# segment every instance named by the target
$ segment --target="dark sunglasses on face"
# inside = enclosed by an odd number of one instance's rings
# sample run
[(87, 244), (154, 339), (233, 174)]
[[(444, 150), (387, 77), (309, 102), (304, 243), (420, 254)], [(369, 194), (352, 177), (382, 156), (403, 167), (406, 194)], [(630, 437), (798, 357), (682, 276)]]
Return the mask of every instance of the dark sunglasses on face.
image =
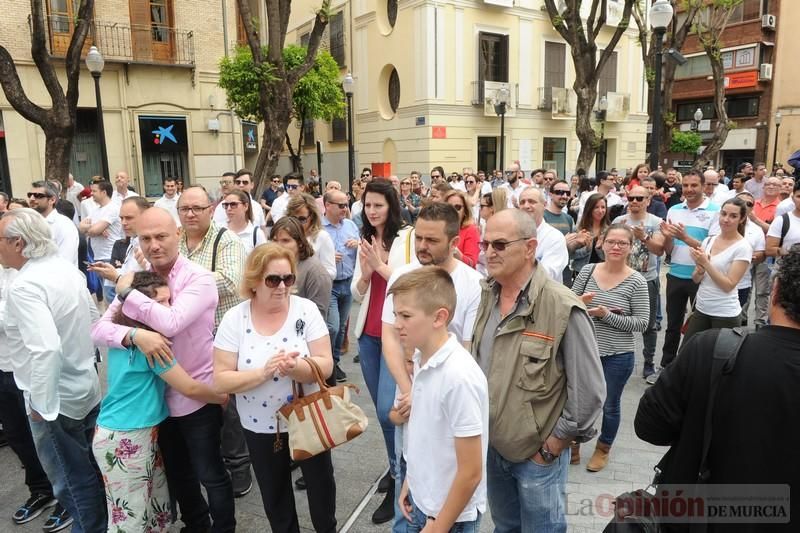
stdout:
[(28, 199), (29, 198), (43, 199), (47, 197), (47, 194), (43, 193), (29, 192), (27, 195)]
[(466, 180), (466, 184), (476, 184), (476, 181), (472, 180)]
[(642, 202), (647, 198), (643, 196), (630, 196), (630, 195), (627, 197), (629, 201)]
[(487, 251), (490, 245), (495, 251), (500, 252), (504, 251), (508, 246), (514, 243), (527, 240), (529, 239), (525, 238), (521, 238), (516, 240), (508, 241), (497, 240), (493, 241), (488, 241), (484, 240), (479, 243), (480, 249), (484, 251)]
[(348, 204), (346, 203), (340, 203), (332, 202), (328, 202), (328, 205), (334, 205), (340, 208), (340, 209), (344, 209), (348, 207)]
[(234, 183), (237, 185), (247, 185), (251, 182), (248, 180), (234, 180)]
[(237, 207), (242, 204), (242, 203), (238, 201), (235, 201), (231, 202), (224, 202), (221, 204), (224, 210), (225, 209), (235, 208)]
[(265, 285), (269, 288), (277, 288), (283, 281), (284, 287), (290, 287), (294, 285), (296, 278), (294, 274), (281, 275), (273, 274), (265, 276)]
[(287, 184), (285, 189), (292, 190), (296, 189), (300, 186), (297, 184)]
[(551, 194), (559, 196), (564, 196), (569, 195), (570, 191), (568, 190), (554, 190), (550, 192), (552, 193)]

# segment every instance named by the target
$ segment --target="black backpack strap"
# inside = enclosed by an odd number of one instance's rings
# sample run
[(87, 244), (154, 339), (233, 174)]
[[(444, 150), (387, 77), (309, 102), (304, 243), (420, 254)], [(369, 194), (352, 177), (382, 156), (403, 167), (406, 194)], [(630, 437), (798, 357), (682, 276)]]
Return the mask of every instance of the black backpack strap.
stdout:
[(228, 229), (223, 227), (224, 228), (220, 228), (217, 234), (213, 245), (212, 258), (211, 269), (210, 267), (211, 272), (215, 272), (216, 266), (217, 256), (219, 244), (223, 234)]
[(784, 240), (788, 232), (791, 224), (788, 213), (784, 213), (782, 216), (782, 220), (781, 233), (779, 244), (780, 249), (783, 245)]
[(723, 375), (731, 373), (735, 365), (738, 353), (749, 332), (743, 328), (738, 327), (731, 329), (721, 329), (715, 342), (712, 363), (708, 401), (706, 408), (701, 461), (698, 476), (698, 483), (706, 483), (710, 477), (710, 471), (708, 465), (708, 456), (710, 448), (712, 433), (712, 417), (718, 386)]
[(587, 278), (585, 279), (581, 293), (581, 295), (585, 294), (588, 283), (592, 276), (597, 264), (595, 263), (591, 263)]
[(259, 229), (259, 227), (255, 225), (252, 236), (253, 246), (255, 247), (257, 243), (257, 232)]

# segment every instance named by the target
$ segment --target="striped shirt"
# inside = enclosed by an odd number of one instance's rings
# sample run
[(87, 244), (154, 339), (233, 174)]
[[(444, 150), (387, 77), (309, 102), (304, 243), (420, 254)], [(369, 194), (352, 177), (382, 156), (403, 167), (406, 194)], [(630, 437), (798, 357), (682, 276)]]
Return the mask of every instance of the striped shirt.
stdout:
[[(667, 221), (672, 224), (683, 224), (689, 237), (701, 242), (709, 236), (719, 232), (718, 219), (720, 206), (711, 202), (707, 198), (696, 208), (692, 209), (688, 207), (685, 201), (670, 208), (667, 217)], [(670, 274), (680, 279), (690, 279), (695, 267), (695, 263), (690, 254), (690, 247), (682, 240), (673, 237), (673, 249), (671, 255)]]
[(600, 289), (591, 273), (597, 265), (591, 264), (583, 267), (573, 284), (572, 289), (578, 296), (588, 292), (595, 292), (594, 297), (587, 307), (604, 306), (609, 309), (620, 309), (619, 313), (610, 312), (603, 318), (592, 317), (600, 357), (634, 351), (634, 339), (633, 332), (645, 332), (649, 321), (650, 306), (647, 283), (642, 275), (635, 271), (624, 280), (609, 290)]
[[(242, 280), (245, 260), (245, 249), (239, 237), (233, 232), (228, 230), (223, 233), (218, 245), (216, 262), (214, 274), (219, 300), (215, 315), (215, 327), (219, 325), (220, 321), (226, 312), (241, 301), (239, 294), (239, 286)], [(220, 228), (213, 220), (204, 238), (194, 250), (189, 251), (185, 231), (181, 236), (179, 245), (180, 253), (191, 261), (211, 271), (213, 257), (214, 243)]]

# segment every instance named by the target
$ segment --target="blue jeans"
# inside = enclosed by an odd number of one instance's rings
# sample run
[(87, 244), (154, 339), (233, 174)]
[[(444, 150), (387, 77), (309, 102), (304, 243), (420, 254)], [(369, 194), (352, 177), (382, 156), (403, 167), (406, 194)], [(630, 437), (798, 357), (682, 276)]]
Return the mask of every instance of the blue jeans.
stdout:
[(530, 459), (517, 463), (509, 462), (490, 445), (487, 458), (487, 482), (488, 500), (492, 518), (495, 525), (495, 533), (514, 533), (535, 531), (537, 533), (563, 533), (567, 531), (566, 510), (566, 483), (571, 451), (567, 447), (553, 463), (546, 465), (536, 463)]
[[(407, 529), (402, 530), (408, 533), (418, 533), (424, 528), (427, 522), (427, 515), (418, 508), (413, 500), (413, 496), (409, 493), (409, 499), (413, 509), (410, 514), (413, 522), (408, 522)], [(477, 517), (474, 521), (456, 522), (449, 530), (450, 533), (478, 533), (480, 529), (480, 522), (481, 516), (479, 512)]]
[(372, 400), (375, 406), (378, 419), (382, 429), (391, 472), (394, 477), (395, 471), (395, 445), (394, 438), (395, 428), (388, 416), (394, 402), (396, 384), (387, 366), (382, 353), (382, 343), (381, 338), (363, 334), (358, 340), (359, 346), (360, 364), (364, 378)]
[(352, 278), (340, 280), (335, 280), (332, 287), (330, 303), (327, 318), (327, 327), (329, 334), (334, 362), (338, 364), (342, 355), (342, 347), (345, 339), (347, 322), (352, 302), (351, 287)]
[(42, 466), (52, 484), (54, 495), (74, 520), (72, 531), (76, 533), (105, 533), (107, 528), (105, 490), (92, 450), (92, 444), (99, 407), (99, 403), (80, 421), (59, 414), (55, 421), (35, 421), (30, 417), (30, 426), (35, 446)]
[[(189, 531), (204, 531), (208, 529), (214, 533), (233, 533), (236, 525), (232, 483), (223, 463), (221, 452), (221, 434), (223, 415), (221, 405), (208, 404), (194, 412), (181, 417), (169, 417), (159, 425), (159, 443), (162, 453), (171, 497), (177, 500), (182, 520)], [(201, 491), (201, 483), (209, 497), (207, 503)]]
[(619, 429), (621, 414), (621, 398), (624, 387), (634, 368), (634, 352), (626, 352), (602, 357), (601, 358), (607, 389), (606, 399), (603, 408), (603, 415), (601, 431), (598, 441), (605, 444), (612, 445)]
[(394, 512), (395, 512), (392, 529), (393, 533), (406, 533), (410, 525), (400, 508), (398, 500), (406, 474), (407, 466), (402, 452), (403, 448), (402, 437), (404, 431), (407, 431), (407, 424), (405, 424), (401, 431), (395, 430), (395, 439), (396, 461), (394, 476), (395, 490)]

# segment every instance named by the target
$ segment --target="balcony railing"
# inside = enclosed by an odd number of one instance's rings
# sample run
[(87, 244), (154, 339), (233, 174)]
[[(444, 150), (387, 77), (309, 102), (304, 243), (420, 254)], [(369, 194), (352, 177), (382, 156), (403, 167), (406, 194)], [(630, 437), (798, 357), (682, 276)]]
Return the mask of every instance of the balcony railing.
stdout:
[[(182, 66), (194, 66), (195, 56), (193, 32), (159, 25), (133, 25), (100, 21), (94, 21), (87, 39), (84, 54), (90, 45), (96, 45), (107, 61), (134, 63), (175, 65)], [(48, 17), (50, 51), (53, 56), (62, 57), (66, 54), (74, 28), (73, 22), (63, 16), (56, 15)]]
[(541, 110), (552, 110), (552, 95), (553, 87), (538, 87), (538, 103), (537, 107)]

